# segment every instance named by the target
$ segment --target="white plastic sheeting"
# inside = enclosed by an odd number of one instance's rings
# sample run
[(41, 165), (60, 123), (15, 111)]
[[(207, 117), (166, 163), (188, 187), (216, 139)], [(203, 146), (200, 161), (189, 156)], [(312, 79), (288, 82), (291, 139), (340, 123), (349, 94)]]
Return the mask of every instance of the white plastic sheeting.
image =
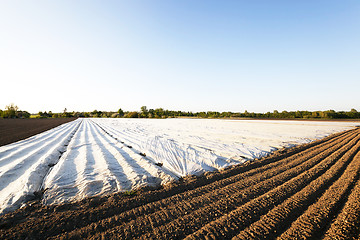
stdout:
[(45, 179), (43, 188), (46, 189), (43, 199), (44, 204), (59, 203), (82, 199), (87, 196), (104, 195), (114, 192), (129, 190), (144, 186), (156, 186), (174, 180), (176, 176), (156, 165), (145, 157), (140, 155), (135, 149), (128, 147), (110, 136), (90, 120), (85, 119), (81, 125), (78, 132), (74, 136), (69, 145), (67, 150)]
[(0, 147), (0, 213), (6, 212), (16, 209), (24, 202), (34, 197), (34, 193), (40, 189), (44, 179), (50, 168), (57, 163), (62, 153), (66, 150), (66, 146), (69, 142), (79, 126), (81, 120), (76, 120), (32, 137), (15, 143)]
[(196, 174), (221, 168), (240, 163), (249, 159), (261, 157), (278, 148), (291, 146), (309, 142), (313, 140), (320, 139), (333, 133), (349, 129), (359, 123), (347, 122), (326, 122), (304, 121), (281, 121), (259, 120), (231, 120), (209, 119), (93, 119), (97, 124), (110, 134), (126, 144), (130, 145), (139, 151), (144, 153), (156, 162), (163, 163), (165, 167), (180, 176), (191, 174)]

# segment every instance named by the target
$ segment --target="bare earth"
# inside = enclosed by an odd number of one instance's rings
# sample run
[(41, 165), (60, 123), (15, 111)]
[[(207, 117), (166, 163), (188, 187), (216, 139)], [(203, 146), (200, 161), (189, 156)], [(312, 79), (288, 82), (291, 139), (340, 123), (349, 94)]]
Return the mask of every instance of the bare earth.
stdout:
[(265, 158), (215, 172), (207, 173), (199, 177), (187, 177), (176, 183), (172, 183), (155, 190), (143, 189), (136, 192), (119, 193), (104, 197), (92, 197), (76, 203), (52, 206), (42, 206), (39, 200), (30, 202), (23, 208), (0, 217), (0, 239), (9, 239), (148, 239), (152, 238), (159, 239), (279, 239), (359, 239), (360, 229), (360, 128), (326, 137), (321, 140), (289, 149), (282, 149)]
[(17, 141), (25, 139), (32, 136), (48, 130), (58, 126), (64, 123), (69, 122), (74, 120), (74, 118), (51, 118), (49, 119), (0, 119), (0, 146), (6, 145)]

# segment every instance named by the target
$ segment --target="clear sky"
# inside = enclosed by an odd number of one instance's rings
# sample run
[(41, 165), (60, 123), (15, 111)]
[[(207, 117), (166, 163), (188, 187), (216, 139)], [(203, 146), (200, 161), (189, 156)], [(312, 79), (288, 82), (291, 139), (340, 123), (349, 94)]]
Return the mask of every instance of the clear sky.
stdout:
[(304, 0), (300, 1), (260, 0), (211, 1), (205, 0), (82, 1), (65, 0), (51, 1), (35, 1), (1, 0), (0, 5), (0, 109), (13, 102), (21, 108), (30, 112), (47, 111), (59, 112), (66, 108), (70, 111), (116, 110), (139, 110), (144, 104), (149, 108), (163, 108), (172, 110), (205, 111), (265, 112), (276, 110), (349, 110), (354, 107), (360, 112), (360, 0)]

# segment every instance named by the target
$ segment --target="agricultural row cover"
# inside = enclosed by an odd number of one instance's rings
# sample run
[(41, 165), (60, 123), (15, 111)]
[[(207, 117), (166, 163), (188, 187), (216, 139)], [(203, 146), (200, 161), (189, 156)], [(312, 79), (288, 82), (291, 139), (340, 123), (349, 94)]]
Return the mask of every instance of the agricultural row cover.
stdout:
[(104, 195), (115, 192), (135, 189), (144, 186), (156, 186), (172, 181), (189, 174), (200, 174), (206, 171), (210, 171), (241, 163), (247, 160), (263, 156), (276, 149), (283, 147), (288, 147), (322, 138), (333, 133), (353, 128), (358, 123), (350, 122), (316, 122), (300, 121), (220, 120), (190, 119), (79, 119), (19, 142), (0, 147), (0, 213), (4, 213), (18, 208), (27, 201), (40, 196), (44, 204), (59, 203), (82, 199), (89, 196)]

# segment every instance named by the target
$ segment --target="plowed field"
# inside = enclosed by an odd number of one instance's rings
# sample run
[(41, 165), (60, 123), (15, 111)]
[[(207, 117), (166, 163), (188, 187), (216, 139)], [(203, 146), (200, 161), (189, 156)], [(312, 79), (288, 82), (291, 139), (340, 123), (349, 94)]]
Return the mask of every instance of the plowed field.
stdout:
[(134, 192), (119, 193), (104, 197), (89, 198), (77, 203), (49, 206), (42, 206), (39, 201), (33, 201), (17, 211), (0, 216), (0, 238), (5, 239), (136, 239), (290, 239), (358, 239), (360, 231), (360, 128), (326, 137), (321, 140), (276, 152), (267, 157), (224, 169), (216, 172), (208, 172), (201, 176), (190, 176), (152, 191), (144, 189)]
[(57, 118), (53, 119), (52, 118), (48, 119), (0, 119), (0, 146), (1, 146), (24, 139), (37, 134), (53, 128), (67, 122), (73, 121), (75, 118)]

